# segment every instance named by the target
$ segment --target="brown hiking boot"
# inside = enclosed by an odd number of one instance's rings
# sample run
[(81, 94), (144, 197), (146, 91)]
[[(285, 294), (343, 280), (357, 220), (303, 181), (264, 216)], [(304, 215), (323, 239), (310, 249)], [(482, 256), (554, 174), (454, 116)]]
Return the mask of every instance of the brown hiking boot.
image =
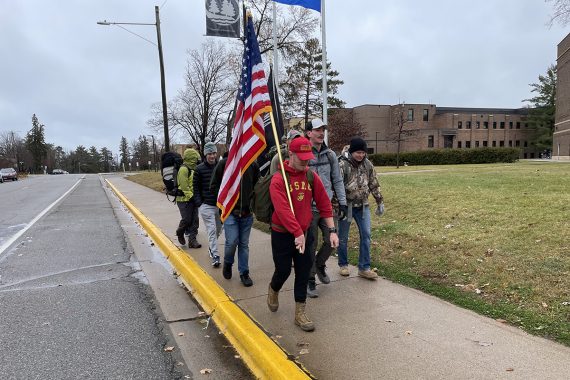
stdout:
[(359, 270), (358, 272), (358, 276), (365, 278), (369, 280), (377, 280), (378, 278), (378, 277), (377, 273), (369, 269), (365, 269), (367, 270)]
[(348, 276), (350, 275), (349, 271), (348, 266), (341, 266), (339, 271), (340, 275), (344, 276)]
[(305, 309), (306, 303), (302, 302), (296, 302), (295, 315), (295, 324), (299, 326), (302, 330), (307, 331), (313, 331), (315, 328), (314, 323), (309, 319), (305, 313)]
[(270, 311), (275, 312), (278, 310), (279, 305), (278, 294), (279, 292), (273, 290), (271, 286), (272, 285), (269, 285), (267, 301), (268, 306), (270, 310)]

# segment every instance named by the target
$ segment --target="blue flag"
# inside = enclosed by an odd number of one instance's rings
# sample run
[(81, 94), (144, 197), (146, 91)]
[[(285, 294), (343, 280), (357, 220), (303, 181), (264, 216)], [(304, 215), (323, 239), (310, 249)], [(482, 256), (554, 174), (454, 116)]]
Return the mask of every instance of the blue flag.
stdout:
[(321, 11), (321, 0), (273, 0), (276, 2), (284, 4), (293, 5), (298, 5), (306, 8), (315, 10), (319, 12)]

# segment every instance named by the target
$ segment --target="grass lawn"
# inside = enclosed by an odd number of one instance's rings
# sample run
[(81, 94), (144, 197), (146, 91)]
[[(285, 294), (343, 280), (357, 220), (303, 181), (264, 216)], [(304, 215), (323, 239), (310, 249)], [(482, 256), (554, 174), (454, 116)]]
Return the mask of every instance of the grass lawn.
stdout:
[[(382, 219), (372, 215), (372, 260), (381, 275), (393, 281), (417, 288), (446, 300), (490, 317), (503, 320), (536, 335), (545, 336), (570, 346), (570, 164), (560, 163), (523, 161), (512, 164), (461, 165), (453, 166), (377, 167), (387, 210)], [(162, 184), (159, 173), (143, 173), (128, 178), (160, 191)], [(357, 262), (358, 239), (356, 226), (353, 222), (349, 244), (349, 255), (353, 264)]]

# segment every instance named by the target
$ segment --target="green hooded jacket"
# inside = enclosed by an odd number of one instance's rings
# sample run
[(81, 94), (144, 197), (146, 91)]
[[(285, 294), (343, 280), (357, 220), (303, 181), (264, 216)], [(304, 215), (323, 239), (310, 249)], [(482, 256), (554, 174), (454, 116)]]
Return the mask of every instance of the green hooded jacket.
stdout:
[[(193, 176), (198, 162), (200, 158), (199, 153), (195, 149), (189, 148), (184, 151), (183, 158), (183, 164), (179, 169), (177, 177), (178, 189), (184, 192), (184, 196), (176, 196), (176, 202), (186, 202), (190, 201), (193, 196)], [(191, 168), (191, 174), (190, 171)]]

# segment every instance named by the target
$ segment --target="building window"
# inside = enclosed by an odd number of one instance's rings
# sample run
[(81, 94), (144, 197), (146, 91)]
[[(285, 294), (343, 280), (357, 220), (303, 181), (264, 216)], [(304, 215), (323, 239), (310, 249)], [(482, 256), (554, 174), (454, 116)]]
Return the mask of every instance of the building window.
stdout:
[(518, 121), (516, 124), (516, 129), (520, 129), (521, 125), (520, 121), (519, 123)]
[(465, 148), (469, 148), (471, 147), (471, 143), (470, 141), (466, 141), (465, 144)]
[(413, 109), (408, 109), (407, 120), (408, 121), (413, 121), (414, 115)]
[(520, 140), (516, 140), (515, 143), (515, 147), (520, 147)]
[(499, 143), (500, 148), (501, 147), (504, 147), (505, 146), (504, 141), (505, 140), (501, 140)]
[(492, 147), (496, 147), (497, 146), (496, 141), (492, 141)]
[(423, 109), (423, 121), (428, 121), (429, 117), (429, 110), (427, 109)]
[(509, 147), (512, 147), (513, 145), (513, 144), (512, 140), (509, 140), (508, 143)]
[(505, 127), (505, 122), (500, 122), (500, 129), (504, 129)]
[(526, 141), (524, 141), (524, 147), (528, 147), (528, 142)]
[(523, 156), (525, 160), (527, 157), (527, 153), (523, 153), (525, 154)]
[(462, 129), (462, 121), (458, 121), (457, 127), (459, 128), (457, 129)]
[(487, 147), (488, 145), (488, 141), (483, 141), (483, 147)]
[(475, 141), (475, 147), (478, 148), (480, 146), (479, 141)]
[(483, 125), (484, 127), (484, 129), (488, 129), (489, 125), (489, 122), (488, 121), (484, 121)]
[(493, 123), (493, 129), (496, 129), (497, 127), (497, 123), (495, 120)]
[(434, 137), (433, 135), (429, 135), (428, 138), (428, 148), (433, 148), (434, 146)]
[(462, 148), (462, 143), (463, 142), (459, 141), (457, 143), (457, 148)]
[(478, 121), (476, 121), (476, 129), (480, 129), (480, 122)]
[(525, 123), (524, 126), (526, 128), (528, 128), (528, 123)]
[(511, 120), (509, 123), (509, 129), (513, 129), (513, 123)]
[(466, 124), (466, 129), (471, 129), (471, 121), (467, 121)]

